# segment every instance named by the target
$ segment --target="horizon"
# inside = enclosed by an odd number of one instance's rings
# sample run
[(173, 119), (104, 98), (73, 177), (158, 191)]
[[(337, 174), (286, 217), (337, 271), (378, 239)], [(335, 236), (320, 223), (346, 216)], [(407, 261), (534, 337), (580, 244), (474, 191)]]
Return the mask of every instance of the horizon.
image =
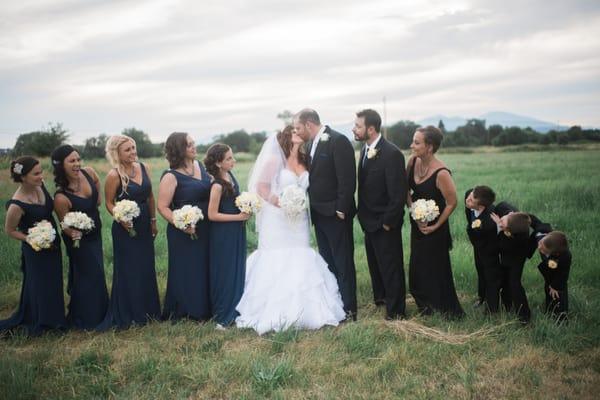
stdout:
[(65, 0), (23, 0), (17, 3), (3, 2), (0, 7), (5, 23), (0, 26), (0, 148), (14, 147), (17, 135), (43, 129), (50, 122), (61, 122), (75, 145), (89, 137), (117, 133), (131, 126), (148, 133), (153, 142), (162, 142), (173, 131), (187, 131), (201, 144), (217, 135), (238, 130), (271, 132), (282, 126), (276, 115), (285, 110), (295, 111), (307, 106), (315, 109), (329, 125), (349, 125), (359, 109), (372, 108), (386, 116), (387, 126), (402, 120), (420, 121), (438, 115), (472, 118), (497, 109), (562, 126), (600, 127), (600, 22), (600, 5), (590, 1), (556, 2), (528, 2), (479, 0), (375, 1), (368, 4), (357, 1), (310, 2), (286, 4), (272, 0), (223, 4), (211, 0), (199, 4), (186, 0), (119, 1), (113, 0), (78, 4)]

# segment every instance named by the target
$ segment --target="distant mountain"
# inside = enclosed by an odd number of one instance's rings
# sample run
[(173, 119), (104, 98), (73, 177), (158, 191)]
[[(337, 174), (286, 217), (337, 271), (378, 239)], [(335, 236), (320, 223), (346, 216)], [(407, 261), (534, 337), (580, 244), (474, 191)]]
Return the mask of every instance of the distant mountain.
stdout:
[[(484, 119), (487, 127), (494, 125), (499, 125), (506, 127), (517, 126), (523, 128), (529, 127), (541, 133), (545, 133), (553, 129), (562, 130), (566, 130), (570, 127), (564, 126), (559, 126), (554, 123), (544, 121), (529, 117), (506, 112), (489, 112), (473, 118)], [(443, 115), (435, 115), (416, 122), (421, 125), (432, 125), (437, 126), (440, 120), (444, 121), (445, 128), (450, 131), (454, 130), (459, 126), (464, 125), (469, 119), (457, 116), (447, 117)]]

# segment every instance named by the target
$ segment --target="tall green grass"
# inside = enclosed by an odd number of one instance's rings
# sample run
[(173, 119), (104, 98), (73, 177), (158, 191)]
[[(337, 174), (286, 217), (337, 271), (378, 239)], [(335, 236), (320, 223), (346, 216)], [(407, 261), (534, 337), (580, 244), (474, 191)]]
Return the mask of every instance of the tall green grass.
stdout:
[[(466, 237), (462, 203), (450, 220), (455, 245), (451, 253), (456, 286), (467, 315), (463, 321), (448, 321), (438, 316), (417, 319), (425, 325), (450, 333), (470, 333), (482, 328), (499, 327), (491, 333), (458, 346), (401, 333), (393, 324), (383, 322), (383, 311), (374, 307), (360, 228), (355, 224), (355, 257), (357, 265), (359, 321), (313, 332), (291, 330), (259, 337), (251, 330), (214, 331), (214, 325), (183, 321), (175, 323), (155, 323), (121, 332), (95, 333), (74, 332), (30, 338), (18, 334), (0, 339), (0, 399), (62, 398), (222, 398), (256, 399), (267, 398), (374, 398), (477, 398), (594, 398), (600, 379), (600, 274), (597, 267), (600, 257), (598, 215), (600, 200), (600, 150), (578, 151), (440, 154), (452, 171), (460, 201), (465, 190), (477, 184), (488, 184), (496, 190), (499, 200), (507, 200), (567, 233), (574, 256), (570, 280), (571, 324), (559, 328), (541, 313), (544, 298), (542, 278), (536, 270), (537, 256), (527, 264), (522, 278), (534, 313), (531, 326), (520, 328), (508, 314), (490, 318), (470, 306), (476, 297), (476, 275), (472, 260), (472, 250)], [(0, 319), (10, 315), (18, 303), (21, 280), (19, 243), (0, 233)], [(165, 224), (159, 216), (160, 233), (155, 242), (157, 272), (161, 297), (165, 292), (167, 264)], [(109, 286), (112, 279), (112, 247), (109, 216), (102, 207), (105, 265)], [(8, 201), (16, 186), (8, 182), (7, 164), (0, 173), (0, 201)], [(146, 161), (151, 167), (155, 194), (165, 160), (155, 159)], [(247, 160), (239, 163), (234, 171), (243, 184), (252, 163)], [(247, 226), (249, 251), (257, 244), (252, 220)], [(405, 266), (409, 256), (409, 227), (405, 219), (404, 236)], [(103, 176), (108, 172), (105, 161), (89, 163)], [(47, 184), (52, 191), (50, 166), (44, 162)], [(417, 308), (408, 298), (408, 315), (414, 316)], [(0, 209), (0, 221), (4, 222), (5, 208)]]

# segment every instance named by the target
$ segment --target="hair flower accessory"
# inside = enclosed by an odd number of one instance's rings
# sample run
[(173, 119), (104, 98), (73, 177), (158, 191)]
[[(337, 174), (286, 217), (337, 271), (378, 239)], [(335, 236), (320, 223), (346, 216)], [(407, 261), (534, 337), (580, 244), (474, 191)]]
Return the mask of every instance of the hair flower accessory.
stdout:
[(482, 223), (480, 219), (474, 219), (476, 220), (472, 221), (471, 227), (472, 229), (476, 229), (481, 227)]
[(375, 158), (378, 153), (379, 150), (375, 148), (369, 148), (367, 152), (367, 158), (370, 159)]
[(52, 164), (54, 165), (58, 165), (62, 162), (61, 161), (54, 159), (52, 159)]
[(548, 260), (548, 262), (547, 264), (550, 269), (556, 269), (558, 267), (558, 263), (554, 260)]
[(18, 175), (20, 175), (22, 174), (23, 166), (24, 168), (23, 164), (19, 163), (15, 163), (13, 167), (13, 172)]
[(320, 142), (321, 141), (325, 142), (329, 140), (330, 136), (329, 134), (325, 133), (323, 133), (320, 138)]

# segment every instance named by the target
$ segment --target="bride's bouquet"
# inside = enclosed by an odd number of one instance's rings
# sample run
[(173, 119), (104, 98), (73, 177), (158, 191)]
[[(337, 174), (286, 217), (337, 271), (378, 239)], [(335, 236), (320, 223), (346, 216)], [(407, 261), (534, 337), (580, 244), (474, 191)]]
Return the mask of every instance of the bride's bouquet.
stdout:
[(248, 214), (255, 214), (260, 211), (262, 206), (262, 202), (260, 198), (257, 194), (248, 192), (243, 192), (238, 196), (237, 196), (235, 200), (235, 204), (241, 212)]
[(282, 193), (279, 200), (279, 205), (290, 222), (296, 222), (298, 219), (307, 208), (308, 203), (305, 190), (296, 185), (289, 185), (283, 189)]
[[(122, 200), (115, 203), (113, 210), (113, 216), (116, 221), (120, 223), (122, 222), (131, 223), (135, 217), (136, 219), (140, 214), (140, 210), (138, 205), (135, 201), (129, 200)], [(132, 225), (132, 227), (128, 229), (129, 236), (132, 237), (136, 236), (136, 232)]]
[[(195, 226), (198, 221), (204, 219), (202, 211), (198, 206), (185, 205), (179, 209), (173, 210), (173, 223), (175, 227), (181, 230), (184, 230), (191, 226)], [(190, 235), (192, 240), (194, 240), (198, 238), (195, 232)]]
[(410, 212), (411, 216), (415, 221), (423, 223), (428, 223), (436, 219), (440, 215), (439, 208), (434, 200), (419, 199), (412, 203), (410, 208)]
[[(93, 220), (86, 214), (82, 212), (78, 211), (71, 211), (66, 214), (63, 219), (60, 226), (64, 229), (69, 228), (78, 230), (84, 232), (89, 232), (94, 228), (95, 224)], [(75, 239), (73, 242), (73, 248), (80, 248), (80, 239)]]
[(28, 229), (28, 233), (26, 238), (26, 242), (36, 251), (39, 251), (43, 249), (47, 249), (51, 248), (53, 244), (56, 237), (56, 232), (54, 228), (51, 223), (46, 220), (43, 220), (38, 222), (32, 227)]

